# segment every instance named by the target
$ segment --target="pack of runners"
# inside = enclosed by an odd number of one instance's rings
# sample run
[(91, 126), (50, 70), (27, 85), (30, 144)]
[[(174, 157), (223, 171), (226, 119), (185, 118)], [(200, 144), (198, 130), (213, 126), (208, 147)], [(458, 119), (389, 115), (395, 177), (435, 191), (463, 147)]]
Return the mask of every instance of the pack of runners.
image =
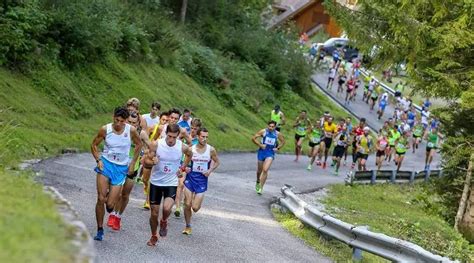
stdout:
[[(121, 228), (121, 221), (128, 203), (130, 194), (136, 182), (142, 182), (145, 199), (143, 208), (150, 211), (150, 222), (151, 236), (146, 245), (155, 246), (159, 238), (167, 236), (168, 220), (175, 205), (174, 215), (179, 218), (184, 211), (184, 228), (182, 233), (188, 235), (192, 234), (191, 221), (192, 215), (200, 210), (208, 184), (208, 178), (216, 170), (220, 163), (215, 148), (208, 144), (209, 132), (203, 125), (202, 119), (191, 117), (191, 111), (186, 109), (182, 113), (177, 109), (173, 108), (168, 111), (162, 111), (159, 102), (152, 103), (149, 114), (140, 114), (140, 101), (133, 97), (123, 106), (115, 109), (111, 123), (102, 126), (92, 142), (91, 151), (97, 165), (95, 169), (98, 195), (96, 206), (97, 233), (93, 239), (100, 241), (104, 238), (103, 220), (108, 211), (107, 226), (118, 232)], [(398, 171), (401, 167), (407, 151), (411, 148), (414, 154), (422, 140), (426, 141), (425, 170), (429, 170), (434, 155), (440, 143), (440, 136), (438, 132), (439, 121), (431, 116), (426, 106), (420, 114), (412, 107), (409, 99), (399, 98), (392, 116), (385, 121), (383, 126), (377, 133), (372, 133), (364, 117), (353, 127), (351, 117), (336, 119), (328, 112), (311, 120), (306, 110), (302, 110), (290, 125), (294, 132), (294, 142), (295, 162), (299, 162), (302, 155), (303, 141), (308, 140), (308, 158), (307, 170), (312, 170), (315, 163), (324, 170), (330, 157), (330, 165), (333, 169), (333, 174), (338, 175), (341, 165), (346, 166), (348, 151), (352, 157), (351, 171), (357, 166), (358, 170), (366, 170), (368, 157), (371, 153), (375, 153), (375, 165), (379, 171), (384, 161), (390, 164), (393, 158)], [(255, 192), (261, 196), (274, 158), (286, 142), (281, 130), (286, 123), (286, 117), (278, 104), (270, 113), (267, 127), (258, 131), (252, 138), (252, 142), (258, 147)], [(329, 73), (328, 89), (332, 88), (333, 82), (337, 79), (338, 86), (347, 85), (346, 103), (356, 99), (356, 90), (362, 83), (359, 79), (358, 68), (352, 68), (348, 77), (345, 63), (337, 61)], [(377, 105), (377, 117), (381, 119), (389, 102), (388, 94), (381, 92), (374, 78), (369, 78), (361, 100), (369, 103), (371, 111)], [(103, 151), (98, 149), (103, 142)]]
[[(97, 163), (96, 171), (98, 196), (96, 206), (97, 233), (93, 239), (100, 241), (104, 239), (104, 230), (103, 223), (106, 210), (108, 213), (107, 226), (117, 231), (121, 229), (121, 220), (129, 200), (129, 196), (138, 178), (143, 181), (145, 198), (144, 208), (150, 210), (150, 221), (151, 237), (146, 245), (155, 246), (158, 241), (158, 236), (163, 237), (167, 236), (168, 219), (175, 204), (175, 216), (180, 217), (181, 213), (181, 202), (184, 197), (184, 228), (182, 233), (188, 235), (192, 234), (191, 218), (201, 207), (208, 184), (208, 178), (216, 170), (220, 163), (215, 148), (207, 143), (209, 132), (198, 118), (191, 118), (191, 112), (185, 109), (182, 115), (179, 110), (173, 108), (167, 112), (161, 112), (161, 105), (157, 102), (152, 103), (151, 112), (147, 114), (141, 115), (139, 110), (140, 104), (139, 99), (133, 98), (127, 101), (126, 106), (116, 108), (113, 115), (112, 122), (102, 126), (92, 142), (91, 151)], [(103, 150), (99, 152), (99, 146), (103, 141)]]

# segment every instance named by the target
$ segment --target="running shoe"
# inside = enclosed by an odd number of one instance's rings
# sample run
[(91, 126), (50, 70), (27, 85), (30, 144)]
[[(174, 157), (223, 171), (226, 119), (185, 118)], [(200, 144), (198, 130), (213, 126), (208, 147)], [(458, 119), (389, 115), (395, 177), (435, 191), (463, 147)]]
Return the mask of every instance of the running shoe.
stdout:
[(322, 165), (322, 169), (325, 169), (326, 167), (326, 162), (323, 162)]
[(166, 237), (167, 235), (167, 221), (160, 220), (160, 226), (159, 235), (162, 237)]
[(136, 183), (139, 184), (143, 184), (143, 182), (141, 178), (140, 177), (136, 177)]
[(260, 191), (261, 187), (260, 183), (256, 183), (255, 189), (257, 193)]
[(109, 227), (113, 227), (115, 223), (116, 217), (114, 214), (109, 214), (108, 220), (107, 222), (107, 226)]
[(119, 231), (121, 227), (121, 218), (119, 217), (115, 217), (114, 223), (112, 227), (113, 230)]
[(192, 228), (190, 227), (185, 227), (185, 228), (182, 232), (182, 234), (189, 235), (193, 234), (192, 233)]
[(174, 213), (175, 217), (179, 218), (181, 214), (181, 213), (180, 209), (176, 209)]
[(309, 171), (313, 170), (312, 169), (312, 165), (310, 164), (308, 164), (307, 169)]
[(156, 246), (156, 245), (158, 241), (158, 237), (156, 235), (152, 235), (150, 239), (147, 243), (148, 246)]
[(316, 164), (317, 166), (321, 166), (321, 162), (318, 160), (317, 159)]
[(144, 209), (149, 210), (150, 208), (150, 203), (149, 205), (148, 201), (145, 201), (143, 207)]
[(257, 192), (258, 195), (262, 195), (263, 188), (261, 187), (260, 186)]
[(339, 175), (338, 170), (334, 170), (333, 174), (336, 176), (338, 176)]
[(95, 235), (94, 240), (101, 241), (103, 240), (104, 232), (104, 230), (102, 229), (100, 230), (98, 230), (96, 236)]

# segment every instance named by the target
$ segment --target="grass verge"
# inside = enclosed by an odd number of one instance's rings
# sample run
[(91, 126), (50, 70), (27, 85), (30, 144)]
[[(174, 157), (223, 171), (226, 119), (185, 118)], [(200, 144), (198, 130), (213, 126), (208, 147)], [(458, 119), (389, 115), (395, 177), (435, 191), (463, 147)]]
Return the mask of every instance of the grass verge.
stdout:
[[(309, 246), (315, 249), (319, 253), (330, 258), (336, 262), (351, 262), (352, 254), (352, 249), (347, 245), (336, 240), (329, 240), (321, 235), (320, 233), (310, 226), (305, 225), (291, 213), (284, 214), (276, 210), (272, 210), (273, 214), (276, 219), (284, 228), (297, 237), (301, 239)], [(363, 260), (360, 262), (390, 262), (368, 253), (363, 253)]]
[(69, 241), (72, 235), (70, 231), (65, 225), (55, 209), (54, 201), (48, 196), (44, 194), (41, 186), (33, 183), (31, 175), (24, 173), (7, 174), (5, 171), (0, 170), (0, 180), (2, 183), (0, 190), (0, 234), (0, 262), (72, 262), (74, 250)]
[(354, 225), (368, 225), (371, 231), (383, 233), (387, 235), (412, 242), (436, 254), (467, 262), (474, 262), (474, 246), (470, 244), (436, 213), (436, 196), (429, 193), (429, 185), (403, 185), (382, 184), (378, 185), (355, 185), (351, 187), (343, 185), (334, 185), (329, 188), (329, 194), (323, 201), (327, 211), (337, 218)]

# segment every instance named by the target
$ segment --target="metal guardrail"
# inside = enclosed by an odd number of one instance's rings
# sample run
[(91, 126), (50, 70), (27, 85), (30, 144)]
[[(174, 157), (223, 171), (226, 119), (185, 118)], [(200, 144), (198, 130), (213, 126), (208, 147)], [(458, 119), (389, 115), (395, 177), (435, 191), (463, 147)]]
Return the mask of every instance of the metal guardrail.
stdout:
[(309, 205), (298, 197), (291, 189), (291, 186), (285, 186), (280, 189), (284, 197), (279, 197), (279, 203), (294, 214), (298, 218), (306, 224), (311, 226), (317, 230), (322, 234), (338, 240), (354, 248), (354, 256), (361, 253), (356, 253), (358, 249), (365, 251), (396, 262), (453, 262), (448, 258), (436, 255), (415, 244), (379, 233), (372, 232), (363, 226), (355, 226), (342, 221), (316, 209), (314, 206)]
[(374, 184), (378, 182), (405, 183), (412, 183), (416, 181), (422, 180), (427, 181), (432, 177), (440, 177), (444, 174), (442, 170), (433, 170), (428, 172), (424, 170), (416, 172), (417, 171), (406, 171), (386, 170), (370, 170), (366, 171), (361, 171), (349, 172), (346, 176), (345, 182), (348, 184), (359, 183), (367, 183)]

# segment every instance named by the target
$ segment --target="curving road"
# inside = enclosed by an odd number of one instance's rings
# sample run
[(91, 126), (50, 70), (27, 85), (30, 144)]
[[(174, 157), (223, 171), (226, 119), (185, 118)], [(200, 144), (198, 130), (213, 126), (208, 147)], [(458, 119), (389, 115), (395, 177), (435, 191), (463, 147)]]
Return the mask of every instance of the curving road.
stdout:
[[(132, 193), (129, 205), (123, 216), (121, 231), (117, 232), (107, 229), (104, 242), (95, 242), (98, 262), (168, 262), (227, 261), (262, 262), (329, 262), (330, 260), (322, 256), (286, 231), (273, 218), (269, 208), (272, 198), (280, 195), (280, 188), (285, 184), (294, 185), (299, 192), (308, 191), (336, 183), (342, 183), (345, 176), (333, 176), (329, 167), (324, 170), (316, 166), (311, 172), (305, 169), (307, 162), (305, 157), (298, 163), (293, 162), (294, 155), (278, 155), (270, 172), (269, 179), (265, 187), (263, 196), (259, 196), (254, 192), (256, 159), (256, 153), (229, 153), (220, 155), (222, 166), (210, 178), (208, 191), (202, 209), (193, 218), (193, 236), (185, 236), (181, 234), (185, 219), (170, 217), (168, 237), (160, 240), (157, 246), (151, 248), (145, 245), (150, 236), (148, 220), (149, 212), (141, 208), (144, 201), (141, 185), (136, 185)], [(92, 169), (96, 165), (90, 154), (73, 154), (45, 160), (34, 166), (35, 170), (42, 172), (41, 180), (45, 185), (54, 186), (70, 201), (79, 214), (80, 219), (85, 223), (92, 236), (96, 230), (94, 209), (96, 198), (95, 174)], [(403, 166), (405, 170), (423, 170), (424, 154), (423, 145), (420, 150), (415, 154), (408, 153)], [(357, 115), (368, 117), (371, 126), (382, 125), (373, 115), (369, 113), (366, 104), (359, 100), (349, 108)], [(312, 80), (325, 84), (326, 78), (325, 74), (315, 74)], [(374, 166), (374, 157), (370, 156), (368, 163), (369, 170)], [(384, 165), (383, 169), (395, 169), (394, 163)], [(341, 167), (340, 175), (345, 174), (349, 165)], [(434, 168), (440, 160), (436, 155)]]

